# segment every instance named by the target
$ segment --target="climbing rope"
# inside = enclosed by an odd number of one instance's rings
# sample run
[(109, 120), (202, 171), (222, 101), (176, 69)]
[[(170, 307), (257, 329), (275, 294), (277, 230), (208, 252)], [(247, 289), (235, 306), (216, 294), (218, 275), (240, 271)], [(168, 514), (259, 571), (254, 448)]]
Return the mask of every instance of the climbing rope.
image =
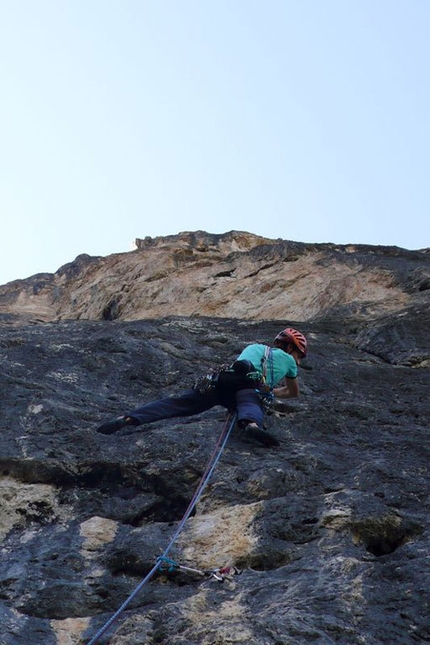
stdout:
[(162, 566), (164, 561), (169, 560), (167, 557), (175, 542), (199, 500), (220, 458), (228, 439), (237, 419), (237, 412), (229, 414), (219, 438), (198, 486), (188, 507), (174, 534), (162, 555), (157, 560), (153, 567), (119, 608), (99, 630), (86, 645), (95, 645), (103, 635), (110, 628), (138, 594), (144, 586)]

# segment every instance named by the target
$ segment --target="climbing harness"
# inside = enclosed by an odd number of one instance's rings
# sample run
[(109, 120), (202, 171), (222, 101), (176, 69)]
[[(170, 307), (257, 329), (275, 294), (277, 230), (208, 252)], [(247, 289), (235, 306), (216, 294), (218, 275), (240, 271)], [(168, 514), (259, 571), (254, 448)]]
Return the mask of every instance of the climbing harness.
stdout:
[(161, 560), (160, 571), (167, 570), (167, 572), (184, 571), (184, 572), (197, 574), (203, 577), (213, 578), (219, 582), (223, 582), (226, 580), (231, 580), (233, 576), (242, 573), (237, 567), (231, 566), (222, 567), (208, 570), (202, 570), (179, 564), (172, 560), (172, 559), (160, 556), (157, 560)]
[(114, 623), (125, 610), (145, 585), (161, 567), (163, 563), (166, 559), (176, 540), (181, 532), (199, 500), (221, 456), (231, 432), (237, 421), (237, 412), (228, 415), (222, 431), (197, 488), (181, 521), (163, 554), (157, 560), (153, 567), (119, 608), (99, 630), (86, 645), (95, 645), (103, 635)]
[(193, 385), (193, 389), (201, 394), (206, 394), (212, 391), (218, 386), (223, 387), (227, 386), (233, 389), (240, 384), (241, 388), (249, 386), (247, 384), (249, 381), (251, 387), (253, 386), (252, 381), (256, 382), (260, 381), (260, 375), (249, 361), (243, 360), (238, 360), (229, 365), (223, 365), (218, 368), (209, 369), (206, 374), (197, 378)]

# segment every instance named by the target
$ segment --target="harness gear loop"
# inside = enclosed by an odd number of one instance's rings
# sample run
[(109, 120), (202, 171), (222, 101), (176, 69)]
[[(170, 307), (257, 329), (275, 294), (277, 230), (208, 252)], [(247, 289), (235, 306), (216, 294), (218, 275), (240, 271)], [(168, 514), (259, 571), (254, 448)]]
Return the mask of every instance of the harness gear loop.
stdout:
[(217, 370), (213, 369), (208, 370), (208, 372), (202, 376), (198, 377), (194, 383), (193, 389), (201, 394), (206, 394), (211, 391), (216, 387), (218, 381), (219, 375), (223, 368), (222, 367)]

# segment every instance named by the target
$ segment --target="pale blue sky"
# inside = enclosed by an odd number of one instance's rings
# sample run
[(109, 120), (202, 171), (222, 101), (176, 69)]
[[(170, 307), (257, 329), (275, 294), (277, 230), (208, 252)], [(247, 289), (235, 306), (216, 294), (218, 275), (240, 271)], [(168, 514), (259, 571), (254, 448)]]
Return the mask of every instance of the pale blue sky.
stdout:
[(51, 0), (0, 0), (0, 190), (1, 236), (0, 284), (41, 272), (52, 272), (81, 253), (103, 255), (130, 250), (133, 239), (200, 229), (215, 233), (241, 229), (269, 237), (299, 241), (396, 245), (412, 249), (430, 246), (430, 118), (430, 0)]

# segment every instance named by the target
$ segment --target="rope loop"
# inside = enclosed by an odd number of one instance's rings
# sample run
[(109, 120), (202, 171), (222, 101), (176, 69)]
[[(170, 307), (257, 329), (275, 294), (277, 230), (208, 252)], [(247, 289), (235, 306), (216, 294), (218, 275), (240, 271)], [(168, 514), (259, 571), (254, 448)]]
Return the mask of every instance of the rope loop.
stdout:
[(177, 570), (180, 568), (178, 564), (171, 559), (166, 557), (160, 556), (157, 558), (157, 562), (161, 562), (160, 563), (159, 571), (167, 570), (169, 573)]

